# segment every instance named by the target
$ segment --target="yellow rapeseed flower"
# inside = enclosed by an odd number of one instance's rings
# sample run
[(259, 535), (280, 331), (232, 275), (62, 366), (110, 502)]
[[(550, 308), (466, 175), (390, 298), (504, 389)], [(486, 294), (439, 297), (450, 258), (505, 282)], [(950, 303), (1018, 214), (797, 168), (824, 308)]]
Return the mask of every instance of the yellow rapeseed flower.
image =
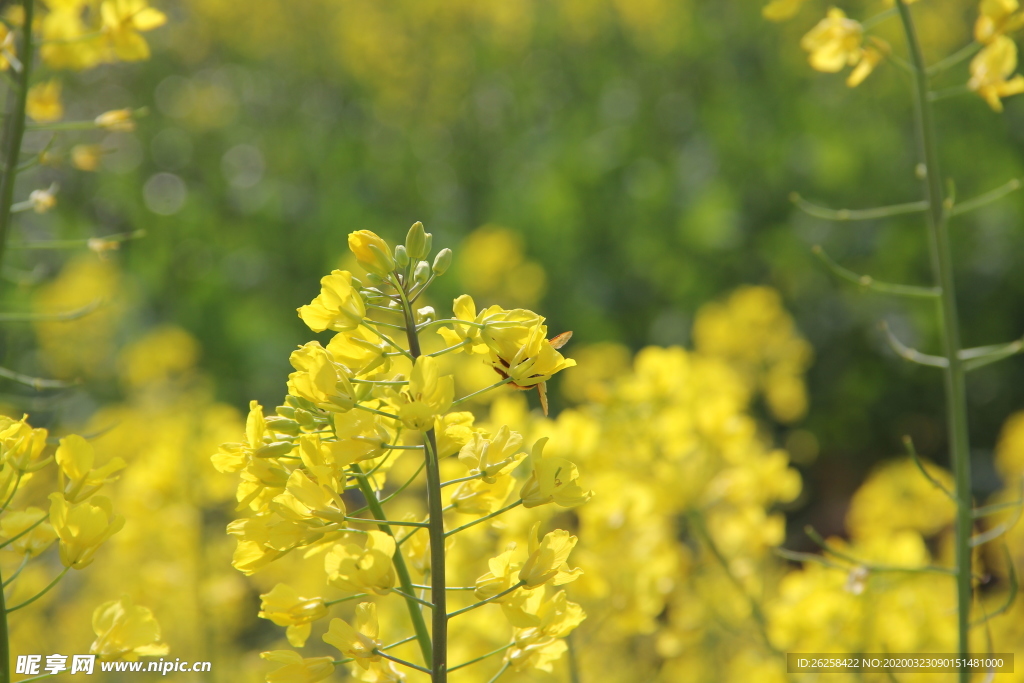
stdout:
[(375, 653), (376, 649), (382, 646), (379, 636), (379, 627), (376, 606), (373, 602), (363, 602), (356, 607), (355, 622), (354, 626), (341, 619), (332, 619), (328, 630), (323, 637), (323, 641), (337, 648), (345, 657), (352, 657), (361, 668), (368, 669), (371, 662), (380, 661), (380, 655)]
[(454, 398), (454, 378), (450, 375), (440, 376), (437, 360), (430, 356), (419, 356), (415, 361), (409, 383), (405, 389), (396, 393), (398, 400), (398, 414), (405, 426), (411, 429), (425, 431), (433, 428), (436, 417), (446, 412), (450, 407)]
[(257, 616), (271, 621), (278, 626), (285, 626), (287, 639), (293, 647), (303, 647), (310, 634), (312, 622), (327, 616), (329, 612), (322, 597), (307, 598), (299, 596), (296, 590), (287, 584), (277, 583), (272, 590), (261, 595), (261, 610)]
[(151, 610), (145, 607), (133, 604), (128, 597), (124, 596), (119, 600), (107, 602), (97, 607), (93, 614), (92, 625), (97, 638), (90, 647), (90, 653), (98, 655), (102, 659), (114, 659), (137, 660), (139, 656), (153, 656), (166, 655), (169, 651), (168, 645), (161, 642), (161, 629)]
[(124, 526), (124, 517), (114, 513), (111, 501), (103, 496), (98, 496), (72, 507), (61, 493), (52, 493), (49, 497), (51, 502), (50, 513), (50, 521), (60, 540), (60, 557), (64, 566), (77, 569), (82, 569), (91, 563), (99, 546)]
[(1019, 0), (982, 0), (979, 4), (979, 15), (974, 28), (974, 37), (979, 43), (988, 44), (1001, 35), (1015, 31), (1024, 25), (1024, 12), (1019, 12)]
[(354, 404), (355, 392), (342, 366), (334, 362), (333, 357), (317, 341), (307, 343), (292, 353), (289, 359), (296, 372), (290, 374), (287, 382), (289, 393), (294, 396), (308, 400), (321, 407), (330, 410), (350, 410)]
[(93, 445), (81, 436), (73, 434), (61, 439), (55, 455), (55, 459), (67, 481), (64, 496), (71, 503), (76, 503), (87, 498), (100, 489), (103, 484), (113, 480), (116, 474), (126, 466), (123, 458), (115, 457), (101, 467), (93, 469), (95, 455)]
[(130, 109), (119, 109), (105, 112), (96, 117), (95, 124), (99, 127), (108, 130), (118, 132), (131, 132), (135, 130), (134, 112)]
[(352, 282), (352, 275), (349, 271), (335, 270), (330, 274), (322, 278), (320, 294), (310, 303), (297, 309), (300, 318), (315, 332), (322, 332), (329, 329), (338, 332), (352, 330), (358, 327), (365, 315), (365, 307), (362, 299)]
[(538, 542), (536, 537), (541, 523), (537, 522), (530, 533), (530, 555), (520, 570), (519, 577), (530, 590), (549, 583), (555, 586), (566, 584), (576, 580), (583, 572), (581, 568), (570, 569), (567, 563), (568, 556), (576, 544), (578, 539), (562, 529), (557, 529), (547, 534)]
[(469, 476), (479, 476), (488, 483), (494, 483), (497, 478), (510, 472), (527, 455), (522, 447), (523, 435), (510, 429), (504, 424), (491, 438), (485, 438), (479, 433), (473, 433), (469, 440), (459, 453), (459, 460), (469, 468)]
[(801, 47), (808, 52), (810, 65), (816, 70), (831, 73), (837, 72), (848, 66), (858, 66), (846, 83), (852, 88), (863, 81), (884, 55), (876, 48), (865, 50), (862, 46), (864, 34), (862, 25), (853, 19), (849, 19), (842, 10), (834, 7), (828, 11), (826, 18), (822, 20), (801, 39)]
[(796, 15), (802, 6), (808, 0), (772, 0), (762, 8), (762, 16), (771, 21), (782, 21), (790, 18)]
[(543, 449), (548, 439), (544, 437), (535, 443), (531, 456), (534, 470), (519, 492), (525, 507), (530, 508), (553, 502), (562, 507), (575, 507), (588, 501), (593, 495), (593, 491), (584, 491), (578, 483), (579, 474), (576, 465), (567, 459), (558, 457), (544, 457)]
[(331, 675), (334, 671), (335, 666), (332, 657), (303, 658), (299, 653), (291, 650), (274, 650), (260, 653), (260, 657), (270, 662), (281, 665), (278, 668), (268, 673), (266, 677), (267, 683), (315, 683), (324, 679)]
[(58, 121), (63, 117), (64, 111), (61, 99), (61, 84), (59, 80), (54, 79), (39, 83), (31, 87), (28, 94), (26, 104), (26, 114), (35, 121), (42, 123)]
[(35, 507), (29, 507), (22, 511), (6, 511), (0, 521), (0, 536), (7, 539), (15, 538), (31, 527), (35, 527), (9, 544), (16, 551), (34, 557), (38, 555), (51, 545), (58, 538), (51, 524), (46, 521), (39, 523), (40, 519), (47, 516), (46, 511)]
[(361, 266), (366, 270), (379, 276), (385, 278), (395, 269), (395, 261), (387, 242), (371, 231), (365, 229), (348, 234), (348, 246)]
[(166, 23), (166, 16), (160, 11), (148, 6), (145, 0), (104, 0), (100, 7), (104, 33), (109, 40), (113, 51), (117, 58), (123, 61), (135, 61), (147, 59), (150, 55), (149, 45), (140, 33), (154, 29)]
[(396, 548), (396, 543), (392, 535), (379, 531), (369, 531), (366, 535), (365, 547), (352, 543), (334, 545), (325, 557), (325, 569), (328, 575), (328, 583), (334, 586), (353, 593), (371, 592), (380, 595), (387, 594), (395, 584), (396, 577), (392, 561)]
[(1003, 35), (998, 35), (972, 59), (970, 66), (971, 77), (967, 87), (981, 95), (995, 112), (1003, 111), (1001, 99), (1024, 91), (1024, 76), (1018, 74), (1007, 80), (1017, 68), (1017, 47), (1013, 40)]

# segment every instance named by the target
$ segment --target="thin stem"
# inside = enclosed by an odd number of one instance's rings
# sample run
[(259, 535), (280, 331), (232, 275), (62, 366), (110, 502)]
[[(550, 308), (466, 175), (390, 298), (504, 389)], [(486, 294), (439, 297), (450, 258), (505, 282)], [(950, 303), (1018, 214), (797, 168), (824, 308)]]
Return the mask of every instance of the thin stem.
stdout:
[(971, 56), (981, 48), (982, 44), (976, 41), (973, 41), (956, 52), (934, 64), (926, 68), (926, 75), (931, 76), (935, 75), (958, 64)]
[(513, 377), (507, 377), (501, 381), (455, 400), (451, 403), (453, 407), (466, 401), (478, 395), (482, 394), (506, 384), (507, 384), (513, 381)]
[(6, 510), (8, 506), (12, 500), (17, 491), (24, 473), (19, 470), (17, 474), (10, 494), (3, 504), (0, 508), (0, 513)]
[(426, 673), (431, 673), (431, 670), (400, 658), (392, 656), (377, 648), (374, 653), (384, 658), (404, 666)]
[(385, 521), (374, 519), (355, 518), (346, 516), (345, 521), (348, 522), (373, 524), (395, 526), (410, 527), (425, 528), (429, 526), (428, 523), (403, 521)]
[(352, 407), (386, 417), (392, 419), (398, 420), (399, 418), (397, 415), (374, 409), (368, 407), (358, 403), (357, 403)]
[(1021, 188), (1022, 184), (1020, 179), (1014, 178), (1001, 186), (974, 198), (953, 206), (950, 213), (951, 216), (957, 216), (993, 202)]
[(27, 606), (31, 604), (43, 596), (53, 588), (67, 573), (70, 569), (70, 567), (65, 567), (47, 586), (34, 596), (13, 607), (7, 608), (5, 612), (10, 613)]
[(816, 530), (807, 525), (805, 532), (814, 542), (826, 552), (842, 560), (867, 569), (874, 572), (903, 573), (934, 573), (955, 576), (957, 570), (948, 568), (928, 565), (917, 567), (875, 564), (861, 560), (836, 549), (827, 543)]
[(915, 298), (924, 298), (933, 299), (939, 297), (939, 292), (936, 288), (932, 288), (881, 282), (868, 275), (860, 275), (836, 263), (825, 251), (820, 245), (815, 245), (812, 249), (812, 253), (820, 260), (837, 276), (847, 281), (869, 290), (880, 293)]
[(446, 533), (445, 537), (451, 536), (464, 530), (502, 514), (505, 512), (523, 504), (524, 500), (520, 499), (515, 502), (504, 507), (494, 512), (458, 527)]
[(468, 338), (457, 344), (444, 348), (438, 351), (432, 353), (426, 354), (427, 356), (436, 357), (465, 347), (472, 344), (472, 340)]
[(365, 597), (369, 594), (365, 593), (361, 593), (329, 601), (325, 601), (324, 605), (327, 607), (337, 604), (361, 598)]
[[(26, 107), (34, 50), (32, 33), (34, 6), (33, 0), (23, 0), (22, 4), (24, 12), (22, 35), (22, 43), (20, 53), (22, 60), (14, 103), (6, 118), (3, 137), (4, 152), (3, 173), (0, 183), (0, 263), (2, 263), (10, 230), (15, 182), (25, 129)], [(9, 654), (6, 650), (6, 638), (4, 638), (4, 652), (0, 654), (0, 665), (4, 670), (4, 678), (9, 677)]]
[(495, 595), (468, 606), (447, 614), (449, 619), (490, 603), (495, 601), (517, 590), (525, 585), (525, 582), (521, 581), (505, 590)]
[(2, 587), (5, 588), (13, 582), (25, 567), (30, 557), (30, 553), (26, 552), (23, 556), (23, 558), (19, 566), (12, 575), (5, 580), (2, 581)]
[[(429, 519), (431, 601), (434, 607), (432, 614), (432, 650), (431, 683), (447, 683), (447, 640), (448, 620), (447, 611), (445, 537), (442, 507), (438, 452), (434, 429), (426, 430), (424, 438)], [(393, 274), (390, 279), (400, 297), (410, 355), (414, 362), (422, 354), (413, 311), (405, 290)]]
[(571, 633), (566, 636), (567, 654), (570, 677), (570, 683), (581, 683), (581, 677), (579, 664), (575, 644), (575, 633)]
[[(406, 599), (406, 603), (421, 652), (425, 662), (430, 665), (431, 659), (431, 639), (422, 613), (418, 605), (414, 600)], [(403, 554), (397, 549), (392, 559), (398, 580), (404, 592), (411, 595), (414, 591), (410, 575)], [(368, 481), (363, 478), (358, 478), (358, 485), (367, 501), (373, 517), (380, 521), (386, 521), (386, 516)], [(385, 524), (380, 524), (378, 528), (386, 533), (393, 535), (390, 527)], [(356, 471), (361, 471), (357, 462), (349, 466)]]
[[(907, 0), (896, 0), (915, 71), (914, 102), (918, 135), (925, 163), (928, 210), (929, 248), (933, 273), (942, 292), (939, 302), (943, 354), (949, 363), (943, 370), (945, 388), (948, 438), (954, 468), (955, 490), (958, 501), (955, 526), (958, 622), (958, 653), (965, 658), (969, 652), (969, 613), (972, 600), (971, 551), (969, 543), (972, 532), (972, 484), (964, 368), (958, 354), (961, 348), (951, 251), (943, 199), (942, 180), (938, 152), (937, 135), (928, 96), (927, 70)], [(959, 683), (969, 683), (970, 669), (963, 665), (959, 672)]]
[[(97, 309), (101, 305), (101, 300), (95, 300), (88, 304), (77, 309), (73, 309), (69, 311), (62, 311), (54, 313), (44, 312), (0, 313), (0, 322), (14, 322), (71, 321), (81, 318)], [(2, 257), (2, 247), (0, 247), (0, 257)]]
[(48, 515), (43, 515), (40, 519), (19, 533), (0, 544), (0, 549), (2, 549), (30, 532), (42, 523), (48, 519)]
[(482, 472), (477, 474), (459, 478), (443, 482), (441, 485), (442, 488), (452, 485), (481, 478), (487, 473)]
[(407, 594), (400, 590), (392, 588), (393, 592), (409, 600), (413, 600), (422, 605), (429, 608), (433, 608), (434, 606), (430, 601), (425, 600), (418, 597), (413, 594)]
[(143, 237), (145, 234), (145, 230), (138, 230), (130, 233), (122, 233), (104, 236), (78, 239), (52, 240), (43, 240), (31, 242), (12, 242), (7, 247), (12, 250), (49, 250), (88, 247), (101, 242), (119, 244), (123, 242)]
[(925, 212), (928, 208), (927, 202), (919, 201), (890, 206), (867, 209), (832, 209), (819, 206), (805, 200), (798, 193), (794, 192), (790, 194), (790, 200), (806, 213), (814, 217), (841, 222), (867, 220), (871, 220), (905, 214)]
[(505, 645), (490, 652), (452, 667), (448, 670), (451, 672), (478, 662), (505, 651), (512, 647), (515, 643), (514, 642)]
[(510, 663), (506, 662), (498, 672), (492, 677), (488, 683), (494, 683), (506, 672), (507, 672), (510, 667)]

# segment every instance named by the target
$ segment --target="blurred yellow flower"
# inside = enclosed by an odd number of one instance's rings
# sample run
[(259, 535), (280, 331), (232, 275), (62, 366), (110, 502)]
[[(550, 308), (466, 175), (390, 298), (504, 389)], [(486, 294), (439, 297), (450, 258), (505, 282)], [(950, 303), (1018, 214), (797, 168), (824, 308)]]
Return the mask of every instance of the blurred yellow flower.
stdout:
[(272, 590), (261, 595), (261, 610), (257, 616), (271, 621), (278, 626), (285, 626), (288, 642), (294, 647), (303, 647), (310, 634), (312, 622), (327, 616), (329, 612), (322, 597), (309, 598), (301, 597), (295, 589), (286, 584), (277, 583)]
[(29, 473), (39, 470), (50, 462), (50, 458), (39, 459), (46, 446), (48, 431), (43, 428), (32, 428), (27, 421), (29, 416), (25, 415), (18, 422), (6, 417), (0, 417), (0, 450), (4, 461), (17, 471), (24, 473)]
[(1004, 109), (1001, 99), (1024, 91), (1024, 76), (1018, 74), (1007, 80), (1017, 68), (1017, 47), (1013, 40), (1003, 35), (996, 37), (973, 58), (970, 64), (971, 77), (967, 86), (985, 99), (993, 111), (1000, 112)]
[(365, 307), (360, 294), (352, 284), (352, 275), (349, 271), (335, 270), (330, 275), (322, 277), (320, 294), (309, 304), (303, 306), (298, 309), (299, 317), (315, 332), (322, 332), (328, 329), (339, 332), (356, 329), (365, 316)]
[(6, 511), (0, 521), (0, 536), (10, 539), (18, 536), (31, 527), (35, 527), (9, 544), (9, 547), (18, 552), (26, 554), (30, 557), (37, 556), (52, 544), (58, 537), (51, 524), (46, 521), (39, 523), (40, 519), (47, 517), (47, 512), (39, 508), (29, 507), (22, 511)]
[(147, 59), (150, 55), (150, 47), (140, 32), (150, 31), (166, 23), (166, 17), (162, 12), (148, 6), (145, 0), (104, 0), (100, 8), (105, 36), (109, 38), (114, 53), (118, 59), (125, 61), (135, 61)]
[(57, 186), (55, 183), (45, 189), (37, 189), (30, 192), (28, 200), (29, 204), (34, 212), (41, 214), (47, 212), (56, 206), (57, 201), (56, 198)]
[(103, 484), (113, 480), (116, 474), (125, 467), (125, 461), (119, 457), (113, 458), (101, 467), (93, 469), (95, 454), (93, 445), (79, 435), (73, 434), (60, 440), (55, 456), (62, 473), (68, 479), (63, 496), (70, 503), (76, 503), (86, 499), (101, 488)]
[(368, 230), (361, 230), (348, 234), (348, 244), (351, 251), (355, 256), (360, 265), (369, 272), (385, 278), (395, 269), (395, 262), (388, 244), (376, 234)]
[(70, 153), (72, 165), (79, 170), (91, 172), (96, 171), (99, 167), (104, 151), (102, 145), (90, 144), (81, 144), (73, 146)]
[(134, 131), (136, 126), (134, 118), (134, 112), (130, 109), (119, 109), (105, 112), (96, 117), (95, 123), (98, 127), (109, 130), (119, 132), (130, 132)]
[(982, 0), (979, 4), (979, 16), (975, 23), (974, 32), (975, 40), (984, 44), (988, 44), (998, 37), (1017, 30), (1024, 25), (1024, 12), (1019, 12), (1019, 0)]
[(58, 121), (63, 117), (64, 111), (61, 99), (61, 84), (59, 80), (52, 79), (47, 81), (36, 84), (29, 89), (26, 105), (26, 114), (35, 121), (42, 123)]
[(291, 650), (274, 650), (260, 653), (261, 658), (280, 666), (266, 675), (266, 683), (315, 683), (331, 675), (334, 671), (335, 666), (332, 657), (303, 658), (299, 653)]
[(834, 7), (828, 11), (827, 16), (802, 38), (801, 47), (809, 53), (809, 62), (815, 70), (832, 73), (838, 72), (847, 66), (857, 66), (846, 83), (853, 88), (862, 82), (884, 56), (878, 48), (870, 48), (866, 50), (862, 47), (863, 37), (863, 26), (858, 22), (848, 18), (842, 10)]
[(762, 8), (762, 16), (766, 19), (773, 21), (782, 21), (790, 18), (796, 15), (802, 6), (808, 0), (773, 0)]
[(97, 638), (90, 647), (90, 653), (98, 655), (102, 659), (115, 659), (136, 660), (140, 656), (151, 656), (166, 655), (169, 651), (168, 645), (161, 642), (161, 632), (159, 624), (149, 608), (133, 604), (128, 597), (124, 596), (120, 600), (107, 602), (97, 607), (93, 614), (92, 625)]
[(61, 493), (53, 493), (49, 496), (51, 503), (49, 518), (60, 540), (60, 558), (65, 567), (82, 569), (91, 563), (99, 546), (124, 526), (124, 517), (113, 512), (111, 501), (103, 496), (97, 496), (72, 507)]
[(332, 619), (328, 630), (323, 637), (323, 641), (338, 649), (344, 656), (354, 658), (356, 663), (364, 669), (369, 668), (370, 662), (379, 661), (381, 657), (374, 651), (383, 645), (378, 639), (379, 629), (376, 605), (371, 602), (362, 602), (356, 608), (354, 627), (342, 619)]

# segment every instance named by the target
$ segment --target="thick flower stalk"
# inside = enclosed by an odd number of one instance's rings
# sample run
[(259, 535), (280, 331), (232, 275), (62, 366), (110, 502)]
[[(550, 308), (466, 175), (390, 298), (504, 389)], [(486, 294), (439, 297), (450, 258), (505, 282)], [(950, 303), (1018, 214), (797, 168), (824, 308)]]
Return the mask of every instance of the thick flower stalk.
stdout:
[[(546, 412), (544, 385), (557, 373), (576, 364), (558, 351), (569, 335), (550, 337), (544, 318), (531, 311), (492, 306), (480, 312), (468, 296), (457, 298), (451, 319), (438, 319), (433, 307), (418, 305), (429, 285), (449, 268), (453, 254), (445, 248), (430, 262), (432, 237), (416, 222), (403, 245), (394, 246), (368, 230), (351, 233), (348, 247), (366, 275), (337, 270), (322, 279), (320, 293), (297, 313), (312, 331), (334, 333), (328, 342), (311, 341), (292, 353), (286, 401), (270, 417), (253, 401), (243, 442), (223, 445), (212, 461), (220, 471), (240, 474), (237, 498), (246, 515), (228, 525), (238, 542), (233, 565), (249, 575), (295, 550), (323, 567), (325, 592), (340, 593), (339, 598), (303, 597), (285, 584), (264, 595), (261, 616), (288, 628), (288, 642), (300, 648), (334, 604), (356, 602), (354, 616), (331, 618), (321, 639), (341, 652), (342, 659), (307, 658), (290, 651), (267, 652), (264, 657), (283, 666), (268, 674), (268, 681), (321, 680), (339, 664), (350, 663), (353, 677), (363, 681), (399, 681), (410, 671), (429, 675), (434, 683), (446, 682), (449, 672), (504, 653), (505, 660), (495, 677), (508, 670), (548, 670), (566, 649), (563, 638), (585, 618), (582, 609), (554, 587), (570, 583), (583, 572), (567, 563), (577, 538), (558, 528), (542, 536), (536, 524), (520, 558), (513, 547), (488, 562), (485, 555), (474, 572), (471, 564), (450, 565), (449, 557), (486, 546), (489, 532), (541, 505), (572, 508), (588, 501), (576, 464), (566, 457), (543, 457), (543, 438), (528, 448), (514, 425), (479, 426), (473, 413), (457, 408), (469, 398), (490, 391), (538, 388)], [(450, 662), (449, 623), (457, 617), (470, 622), (487, 609), (504, 614), (507, 645), (464, 662)], [(457, 398), (451, 363), (475, 356), (495, 370), (494, 383)], [(474, 621), (489, 632), (502, 627), (492, 621)], [(398, 620), (392, 604), (404, 604), (405, 620)], [(389, 512), (403, 505), (403, 515)]]

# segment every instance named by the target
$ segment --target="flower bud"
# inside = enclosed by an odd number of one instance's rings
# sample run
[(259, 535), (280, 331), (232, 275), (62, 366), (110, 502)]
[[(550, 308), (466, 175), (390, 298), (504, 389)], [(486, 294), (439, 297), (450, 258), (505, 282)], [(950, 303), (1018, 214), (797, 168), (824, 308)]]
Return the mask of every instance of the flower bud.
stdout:
[(403, 269), (407, 267), (410, 261), (410, 257), (406, 250), (406, 247), (402, 245), (398, 245), (395, 249), (394, 254), (394, 259), (398, 267)]
[(348, 246), (361, 266), (371, 274), (375, 274), (382, 278), (386, 278), (395, 268), (395, 260), (387, 243), (380, 237), (371, 231), (367, 230), (361, 230), (350, 233), (348, 237)]
[(113, 131), (124, 132), (132, 132), (135, 128), (134, 113), (129, 109), (120, 109), (106, 112), (96, 117), (95, 123), (98, 127)]
[(412, 259), (419, 260), (425, 259), (430, 254), (430, 235), (425, 232), (423, 224), (418, 221), (411, 226), (408, 232), (405, 245), (408, 254)]
[(285, 417), (275, 416), (265, 418), (266, 426), (274, 432), (295, 436), (299, 434), (300, 426), (298, 422), (293, 419), (289, 419)]
[(377, 285), (381, 285), (385, 282), (384, 278), (374, 273), (370, 272), (371, 273), (367, 273), (367, 280), (372, 284)]
[(417, 285), (425, 283), (430, 278), (430, 269), (426, 261), (422, 261), (417, 264), (413, 274), (413, 280)]
[(415, 313), (415, 318), (416, 324), (421, 324), (432, 321), (436, 319), (436, 314), (435, 309), (431, 306), (427, 306), (417, 310)]
[(294, 444), (290, 442), (276, 442), (262, 446), (254, 451), (254, 456), (261, 458), (271, 458), (286, 455), (294, 448)]
[(432, 269), (435, 276), (441, 276), (447, 271), (451, 264), (453, 256), (452, 252), (449, 248), (445, 248), (438, 253), (434, 260)]

